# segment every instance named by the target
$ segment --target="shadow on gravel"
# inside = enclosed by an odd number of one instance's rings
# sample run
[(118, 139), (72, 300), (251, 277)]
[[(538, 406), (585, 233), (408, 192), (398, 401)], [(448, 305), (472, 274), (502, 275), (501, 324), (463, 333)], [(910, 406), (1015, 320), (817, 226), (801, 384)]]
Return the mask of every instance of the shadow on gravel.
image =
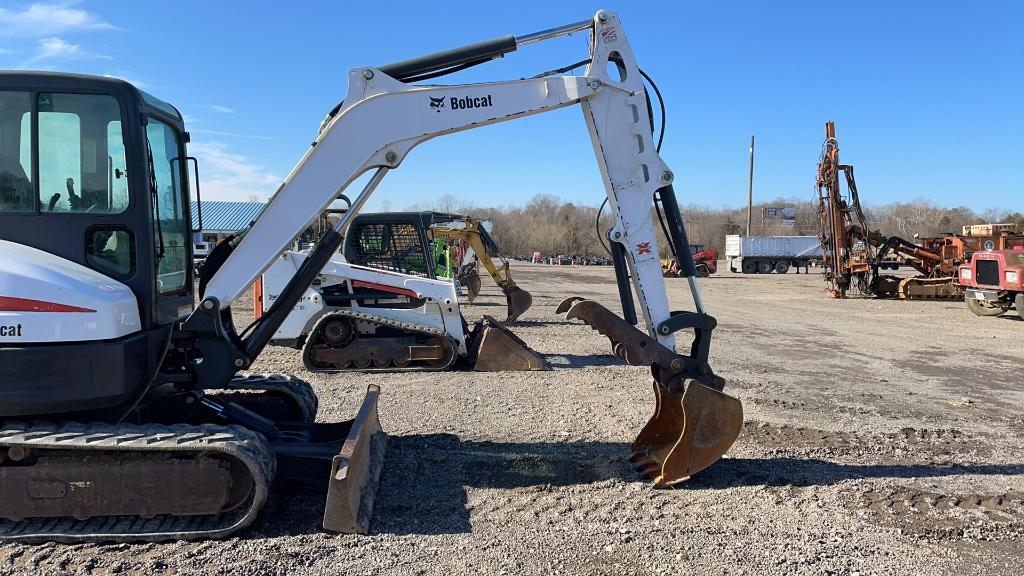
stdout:
[[(498, 488), (516, 491), (531, 491), (550, 486), (581, 485), (611, 479), (642, 481), (641, 477), (628, 462), (629, 444), (613, 442), (564, 442), (508, 443), (464, 441), (451, 434), (392, 436), (389, 442), (371, 525), (371, 533), (400, 535), (417, 534), (451, 534), (471, 532), (466, 488)], [(324, 532), (321, 526), (326, 491), (297, 484), (277, 485), (253, 528), (246, 531), (243, 537), (262, 538)]]
[(603, 366), (622, 365), (622, 362), (612, 355), (584, 355), (562, 354), (545, 354), (544, 359), (552, 368), (576, 368), (592, 366)]
[(820, 486), (833, 484), (846, 480), (881, 478), (923, 478), (968, 475), (1024, 475), (1024, 464), (931, 465), (925, 464), (888, 464), (882, 465), (860, 464), (844, 464), (816, 459), (774, 458), (761, 459), (739, 458), (725, 458), (679, 487), (683, 489), (718, 489), (745, 486)]
[[(616, 442), (536, 442), (518, 443), (463, 441), (453, 434), (392, 436), (380, 483), (371, 527), (372, 533), (398, 535), (467, 533), (472, 531), (467, 488), (501, 489), (516, 492), (531, 492), (551, 486), (583, 485), (614, 479), (629, 482), (647, 482), (628, 462), (629, 444)], [(933, 465), (923, 464), (889, 465), (842, 464), (818, 459), (774, 458), (726, 458), (676, 488), (682, 490), (714, 490), (746, 486), (821, 486), (854, 479), (891, 478), (921, 478), (966, 475), (1024, 475), (1024, 464)], [(277, 486), (255, 526), (242, 537), (260, 538), (321, 532), (325, 493), (302, 485)], [(515, 495), (487, 499), (486, 506), (497, 510), (514, 505)], [(481, 508), (476, 512), (486, 518), (490, 510)]]
[(518, 327), (538, 327), (564, 325), (573, 325), (586, 326), (579, 321), (563, 320), (529, 320), (519, 319), (514, 322), (506, 325), (511, 329)]
[(498, 488), (516, 491), (538, 489), (548, 486), (582, 485), (609, 479), (639, 480), (639, 476), (626, 460), (630, 445), (616, 442), (506, 443), (463, 441), (451, 433), (393, 437), (390, 443), (375, 510), (372, 529), (374, 533), (405, 534), (434, 534), (471, 532), (466, 488)]

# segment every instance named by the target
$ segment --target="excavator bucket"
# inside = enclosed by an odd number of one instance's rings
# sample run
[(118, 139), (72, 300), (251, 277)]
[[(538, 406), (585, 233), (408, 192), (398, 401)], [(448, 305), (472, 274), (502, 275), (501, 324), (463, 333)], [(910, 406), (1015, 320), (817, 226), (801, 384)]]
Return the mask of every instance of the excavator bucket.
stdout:
[(735, 441), (742, 428), (743, 416), (742, 405), (739, 400), (722, 392), (726, 382), (713, 374), (707, 364), (694, 358), (677, 354), (598, 303), (578, 297), (564, 299), (556, 310), (570, 319), (579, 319), (610, 339), (613, 354), (630, 365), (649, 366), (654, 377), (655, 411), (632, 445), (630, 461), (651, 478), (656, 487), (667, 487), (682, 481), (709, 466), (723, 456)]
[(481, 291), (481, 287), (482, 285), (480, 276), (474, 269), (473, 271), (465, 274), (458, 279), (460, 283), (467, 288), (468, 300), (470, 304), (472, 304)]
[(340, 451), (332, 460), (323, 524), (324, 529), (345, 533), (368, 534), (369, 527), (386, 450), (387, 438), (380, 425), (377, 409), (380, 387), (376, 385), (370, 385), (356, 417), (353, 421)]
[(549, 366), (541, 356), (530, 348), (525, 342), (516, 336), (493, 317), (485, 316), (483, 320), (477, 324), (471, 344), (475, 358), (473, 369), (477, 371), (533, 371), (550, 370)]
[(507, 308), (508, 314), (506, 319), (506, 323), (513, 323), (532, 306), (532, 297), (530, 293), (518, 287), (512, 287), (504, 291), (507, 301)]
[(656, 487), (667, 487), (685, 480), (720, 459), (736, 440), (742, 427), (743, 416), (741, 401), (688, 378), (680, 387), (662, 385), (655, 380), (654, 387), (656, 403), (655, 412), (631, 446), (630, 461), (651, 478)]

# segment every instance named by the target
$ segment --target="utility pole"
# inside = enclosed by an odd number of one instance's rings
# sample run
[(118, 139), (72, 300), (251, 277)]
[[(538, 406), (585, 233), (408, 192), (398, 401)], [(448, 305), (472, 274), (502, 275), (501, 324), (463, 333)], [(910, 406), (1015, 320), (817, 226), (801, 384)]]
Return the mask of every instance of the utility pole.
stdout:
[(752, 214), (752, 196), (753, 180), (754, 158), (754, 148), (755, 142), (754, 135), (752, 135), (750, 145), (749, 173), (748, 178), (748, 207), (746, 227), (746, 235), (750, 236), (751, 232)]

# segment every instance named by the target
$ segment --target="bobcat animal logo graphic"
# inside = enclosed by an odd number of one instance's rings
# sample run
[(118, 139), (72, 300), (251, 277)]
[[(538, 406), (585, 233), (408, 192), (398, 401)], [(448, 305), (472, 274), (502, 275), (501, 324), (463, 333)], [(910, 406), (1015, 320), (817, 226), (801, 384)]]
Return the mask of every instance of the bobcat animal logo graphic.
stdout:
[(430, 101), (430, 107), (435, 109), (439, 113), (441, 109), (445, 107), (444, 97), (440, 97), (436, 98), (432, 97), (429, 97)]

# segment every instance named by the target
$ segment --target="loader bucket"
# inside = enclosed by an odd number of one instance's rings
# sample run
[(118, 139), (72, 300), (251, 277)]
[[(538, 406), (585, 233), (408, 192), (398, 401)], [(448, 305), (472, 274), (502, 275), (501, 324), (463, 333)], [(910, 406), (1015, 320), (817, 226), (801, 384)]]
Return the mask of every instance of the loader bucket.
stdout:
[(330, 474), (323, 524), (324, 529), (345, 533), (368, 534), (369, 527), (386, 450), (387, 438), (380, 425), (377, 409), (380, 387), (376, 385), (370, 385), (339, 453), (333, 457)]
[(476, 359), (473, 367), (475, 371), (533, 371), (550, 370), (549, 366), (541, 356), (529, 348), (527, 344), (491, 316), (484, 316), (484, 320), (477, 324), (471, 344)]
[(713, 373), (704, 360), (677, 354), (597, 302), (575, 297), (564, 300), (556, 311), (565, 313), (567, 319), (579, 319), (610, 339), (613, 354), (627, 364), (650, 367), (654, 377), (655, 411), (632, 445), (630, 460), (653, 480), (656, 487), (666, 487), (682, 481), (717, 461), (735, 441), (742, 427), (743, 415), (741, 401), (722, 392), (726, 381)]
[(743, 415), (741, 402), (737, 399), (689, 379), (682, 383), (681, 390), (654, 382), (656, 403), (655, 412), (631, 446), (630, 461), (651, 478), (656, 487), (667, 487), (685, 480), (720, 459), (736, 440), (742, 427)]
[(506, 323), (510, 323), (514, 322), (532, 306), (532, 297), (530, 293), (518, 287), (512, 287), (504, 291), (507, 301), (507, 308), (508, 314), (506, 319)]
[(460, 283), (467, 288), (468, 302), (472, 304), (481, 291), (481, 280), (479, 274), (475, 271), (463, 275), (459, 279)]

